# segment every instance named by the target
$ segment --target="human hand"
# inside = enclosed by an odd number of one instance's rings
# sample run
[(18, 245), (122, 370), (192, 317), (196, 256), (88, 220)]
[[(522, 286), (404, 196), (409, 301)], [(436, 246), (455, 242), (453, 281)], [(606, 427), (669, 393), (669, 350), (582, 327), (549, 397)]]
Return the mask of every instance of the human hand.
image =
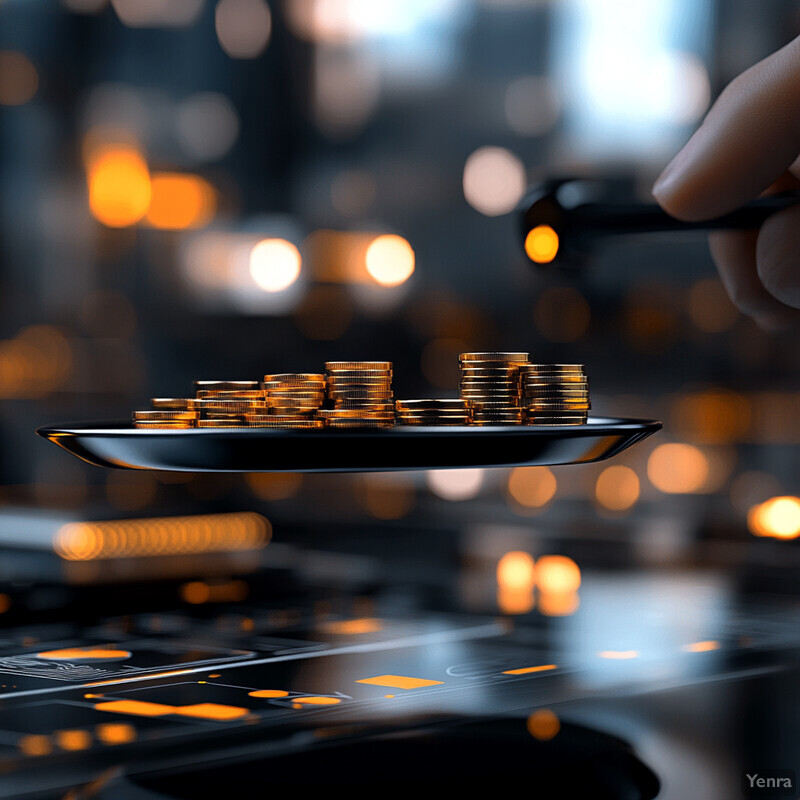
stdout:
[[(701, 221), (730, 212), (763, 193), (800, 189), (800, 37), (738, 76), (726, 87), (695, 134), (664, 170), (652, 188), (655, 199), (671, 216), (688, 221)], [(800, 206), (793, 206), (769, 216), (758, 231), (714, 232), (709, 239), (711, 252), (731, 301), (766, 329), (777, 330), (800, 325)]]

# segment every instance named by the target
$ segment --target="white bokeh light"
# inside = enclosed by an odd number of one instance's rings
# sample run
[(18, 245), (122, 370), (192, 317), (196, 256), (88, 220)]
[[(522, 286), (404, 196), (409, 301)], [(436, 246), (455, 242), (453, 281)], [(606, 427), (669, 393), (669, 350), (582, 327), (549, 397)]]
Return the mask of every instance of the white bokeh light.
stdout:
[(209, 161), (221, 158), (230, 150), (238, 137), (240, 128), (238, 115), (232, 103), (224, 94), (205, 92), (190, 96), (180, 104), (176, 120), (178, 137), (188, 154), (199, 160)]
[(486, 146), (474, 151), (466, 160), (463, 175), (463, 189), (465, 198), (472, 207), (486, 216), (496, 216), (508, 213), (514, 209), (524, 194), (527, 183), (525, 169), (522, 163), (515, 155), (505, 148)]
[(264, 239), (256, 244), (250, 253), (250, 275), (259, 288), (272, 293), (281, 292), (293, 285), (300, 275), (301, 267), (301, 256), (296, 246), (287, 240), (281, 239)]
[(483, 485), (485, 476), (484, 469), (470, 469), (432, 470), (427, 472), (426, 481), (429, 489), (440, 498), (451, 501), (463, 501), (471, 499), (478, 495)]
[(258, 57), (266, 49), (272, 30), (272, 20), (269, 7), (264, 0), (219, 0), (215, 10), (215, 28), (220, 45), (229, 57), (239, 59), (250, 59)]

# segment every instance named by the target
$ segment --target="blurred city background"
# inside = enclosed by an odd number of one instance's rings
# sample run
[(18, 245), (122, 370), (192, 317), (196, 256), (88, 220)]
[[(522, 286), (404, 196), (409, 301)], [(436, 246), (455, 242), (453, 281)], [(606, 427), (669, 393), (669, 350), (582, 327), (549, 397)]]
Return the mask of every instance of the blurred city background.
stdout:
[[(305, 638), (382, 636), (380, 613), (449, 610), (512, 618), (521, 642), (541, 646), (541, 660), (502, 666), (503, 676), (549, 670), (583, 701), (566, 716), (629, 738), (667, 783), (664, 799), (734, 797), (741, 766), (792, 766), (797, 758), (796, 673), (767, 679), (750, 693), (723, 676), (762, 665), (760, 647), (778, 652), (767, 669), (780, 669), (798, 629), (795, 616), (761, 619), (759, 601), (797, 596), (800, 561), (800, 352), (796, 335), (767, 336), (732, 306), (719, 282), (702, 234), (610, 242), (578, 273), (536, 267), (524, 256), (516, 210), (531, 183), (554, 174), (624, 178), (646, 201), (653, 181), (730, 79), (800, 33), (800, 6), (791, 0), (128, 0), (0, 0), (0, 604), (6, 653), (21, 653), (68, 634), (33, 627), (54, 618), (75, 626), (68, 643), (137, 635), (173, 637), (209, 616), (202, 633), (260, 652), (271, 649), (248, 638), (276, 634), (312, 614)], [(35, 436), (38, 425), (79, 420), (124, 420), (154, 397), (187, 397), (194, 379), (257, 379), (267, 372), (316, 372), (332, 359), (391, 359), (397, 398), (456, 396), (459, 351), (529, 350), (532, 361), (586, 364), (595, 415), (662, 419), (663, 431), (610, 462), (582, 466), (343, 475), (162, 473), (98, 469)], [(104, 727), (60, 740), (47, 720), (18, 741), (0, 724), (0, 755), (35, 757), (108, 744)], [(441, 666), (469, 660), (447, 638), (423, 653)], [(320, 669), (327, 691), (352, 692), (352, 676)], [(557, 715), (527, 723), (537, 741), (559, 733)], [(524, 691), (524, 704), (559, 701)], [(610, 702), (584, 700), (605, 690)], [(99, 615), (125, 615), (100, 626)]]
[[(727, 80), (789, 40), (800, 28), (798, 5), (790, 0), (652, 0), (282, 0), (1, 0), (0, 5), (0, 398), (0, 498), (11, 537), (24, 541), (24, 508), (46, 510), (53, 530), (68, 521), (256, 510), (273, 523), (276, 541), (301, 536), (319, 546), (341, 547), (345, 531), (368, 530), (366, 551), (418, 540), (419, 531), (468, 527), (477, 534), (459, 538), (461, 552), (495, 562), (506, 552), (559, 552), (580, 563), (711, 564), (781, 575), (798, 564), (792, 540), (800, 534), (797, 340), (764, 335), (727, 301), (701, 236), (617, 242), (578, 275), (538, 269), (522, 253), (515, 210), (531, 182), (554, 173), (628, 177), (646, 199), (654, 177), (689, 135)], [(123, 419), (154, 396), (185, 396), (193, 379), (252, 379), (271, 371), (317, 371), (331, 358), (393, 360), (396, 397), (455, 396), (460, 350), (527, 349), (533, 361), (586, 363), (596, 414), (663, 419), (665, 431), (611, 463), (577, 467), (342, 476), (165, 474), (101, 470), (84, 464), (33, 435), (37, 425), (68, 420)]]

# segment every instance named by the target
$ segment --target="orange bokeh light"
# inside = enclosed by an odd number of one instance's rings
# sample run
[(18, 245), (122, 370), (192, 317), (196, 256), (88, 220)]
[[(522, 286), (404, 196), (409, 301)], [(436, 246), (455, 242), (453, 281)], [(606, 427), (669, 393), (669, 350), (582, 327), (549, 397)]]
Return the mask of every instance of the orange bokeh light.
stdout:
[(511, 551), (502, 556), (497, 565), (497, 581), (500, 588), (508, 590), (529, 590), (533, 588), (535, 582), (536, 568), (533, 557), (528, 553), (521, 551)]
[(656, 447), (650, 455), (647, 465), (647, 473), (651, 482), (656, 488), (665, 493), (677, 494), (701, 492), (708, 480), (710, 469), (708, 459), (702, 451), (693, 445), (674, 443), (666, 443)]
[(89, 159), (88, 170), (89, 206), (94, 217), (106, 226), (118, 228), (130, 226), (141, 220), (148, 211), (152, 194), (150, 174), (144, 158), (137, 149), (124, 145), (109, 145), (103, 147)]
[(367, 272), (379, 285), (387, 287), (399, 286), (410, 278), (415, 268), (415, 254), (408, 241), (401, 236), (390, 234), (377, 236), (368, 247), (365, 256), (365, 260)]
[(782, 539), (794, 539), (800, 537), (800, 498), (789, 496), (778, 496), (768, 500), (751, 508), (748, 514), (748, 528), (754, 535)]
[(569, 557), (558, 555), (546, 555), (540, 557), (537, 562), (536, 573), (536, 584), (542, 592), (557, 594), (575, 592), (581, 586), (581, 571), (577, 564)]
[(56, 743), (61, 749), (69, 751), (75, 751), (87, 749), (91, 744), (92, 738), (89, 731), (78, 729), (72, 730), (60, 730), (55, 732)]
[(580, 606), (580, 598), (577, 591), (557, 592), (550, 592), (543, 591), (539, 592), (538, 605), (539, 612), (543, 615), (553, 617), (568, 616), (574, 614)]
[(136, 731), (134, 727), (125, 723), (103, 723), (96, 726), (95, 733), (98, 740), (107, 745), (117, 745), (130, 742), (136, 740)]
[(14, 51), (0, 51), (0, 105), (13, 106), (23, 105), (31, 100), (37, 92), (39, 84), (39, 77), (35, 67), (28, 57), (22, 53)]
[(155, 228), (171, 230), (196, 229), (207, 225), (214, 216), (216, 209), (216, 195), (212, 186), (205, 180), (197, 175), (177, 173), (153, 173), (151, 180), (151, 197), (146, 216), (147, 222)]
[(547, 225), (539, 225), (530, 230), (526, 236), (524, 245), (526, 254), (534, 263), (544, 264), (552, 262), (555, 258), (559, 249), (559, 236), (551, 226)]
[(629, 510), (637, 501), (640, 494), (640, 484), (639, 479), (635, 471), (629, 467), (621, 465), (615, 465), (605, 468), (598, 477), (595, 487), (595, 497), (597, 504), (606, 509), (619, 512)]
[(530, 734), (536, 739), (540, 741), (547, 741), (554, 738), (559, 732), (561, 727), (559, 720), (556, 714), (548, 709), (542, 709), (536, 711), (530, 715), (527, 721), (527, 728)]
[(557, 489), (557, 480), (552, 471), (546, 467), (519, 467), (512, 470), (508, 482), (508, 493), (514, 503), (511, 507), (518, 511), (538, 509), (547, 505), (554, 496)]
[(529, 588), (507, 588), (502, 585), (498, 587), (497, 596), (497, 605), (500, 613), (508, 615), (515, 615), (526, 614), (532, 611), (535, 605), (535, 596), (533, 590)]

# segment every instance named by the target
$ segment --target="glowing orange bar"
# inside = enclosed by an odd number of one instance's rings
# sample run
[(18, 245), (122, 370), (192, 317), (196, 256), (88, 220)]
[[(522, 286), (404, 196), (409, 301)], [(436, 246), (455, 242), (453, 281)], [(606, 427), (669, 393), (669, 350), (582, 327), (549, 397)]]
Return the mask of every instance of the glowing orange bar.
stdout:
[(382, 620), (375, 618), (360, 618), (354, 619), (328, 622), (320, 624), (319, 629), (321, 632), (333, 634), (363, 634), (377, 632), (382, 630)]
[(548, 665), (542, 665), (505, 671), (501, 674), (518, 675), (553, 670), (557, 668), (557, 665), (552, 664)]
[(720, 645), (719, 641), (710, 640), (706, 640), (685, 645), (681, 648), (686, 652), (707, 652), (719, 649)]
[(150, 717), (154, 717), (177, 713), (177, 707), (169, 705), (133, 700), (117, 700), (100, 703), (94, 706), (96, 710)]
[(97, 659), (102, 660), (109, 659), (128, 659), (131, 655), (130, 651), (122, 650), (95, 648), (65, 648), (65, 649), (46, 651), (38, 653), (36, 657), (47, 660), (63, 660), (67, 661), (76, 660), (84, 660)]
[(393, 675), (384, 675), (371, 678), (363, 679), (354, 682), (403, 689), (411, 689), (442, 684), (442, 681), (431, 680)]
[(332, 705), (341, 703), (341, 699), (332, 697), (322, 696), (312, 696), (310, 697), (299, 697), (294, 700), (294, 705)]
[(240, 707), (211, 703), (196, 704), (178, 707), (172, 712), (179, 715), (205, 719), (218, 720), (224, 721), (225, 720), (237, 719), (249, 713), (249, 709)]

